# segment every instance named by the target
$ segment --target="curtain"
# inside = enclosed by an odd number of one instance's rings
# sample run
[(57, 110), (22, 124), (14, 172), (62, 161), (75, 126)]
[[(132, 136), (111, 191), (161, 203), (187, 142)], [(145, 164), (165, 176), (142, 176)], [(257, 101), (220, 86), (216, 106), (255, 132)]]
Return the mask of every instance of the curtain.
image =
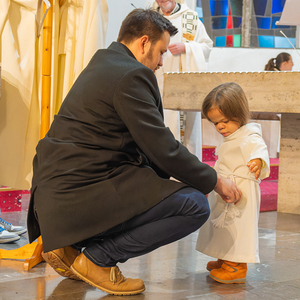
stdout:
[[(0, 39), (1, 83), (0, 116), (0, 184), (17, 189), (29, 189), (31, 185), (32, 169), (32, 161), (35, 154), (35, 148), (39, 140), (40, 124), (41, 78), (42, 60), (42, 34), (38, 39), (36, 30), (37, 0), (14, 1), (10, 0), (0, 0)], [(96, 50), (104, 47), (107, 22), (108, 18), (108, 10), (106, 0), (67, 0), (63, 1), (53, 0), (53, 32), (51, 116), (57, 112), (64, 97), (79, 74), (86, 65)], [(63, 2), (61, 8), (59, 2)]]

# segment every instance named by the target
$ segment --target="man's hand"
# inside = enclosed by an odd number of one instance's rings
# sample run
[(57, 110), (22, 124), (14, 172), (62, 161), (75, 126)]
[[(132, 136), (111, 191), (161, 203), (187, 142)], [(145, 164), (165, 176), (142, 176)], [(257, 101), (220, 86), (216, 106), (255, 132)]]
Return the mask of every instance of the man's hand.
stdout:
[(168, 48), (172, 54), (173, 55), (179, 55), (177, 54), (185, 53), (185, 47), (184, 43), (172, 43), (174, 44), (169, 44)]
[(231, 180), (226, 178), (219, 175), (217, 175), (217, 183), (214, 189), (222, 198), (225, 202), (230, 203), (238, 203), (240, 200), (242, 195), (241, 191), (237, 188), (236, 184)]
[(255, 173), (254, 176), (255, 174), (255, 179), (258, 179), (260, 175), (262, 167), (262, 160), (258, 158), (259, 159), (256, 159), (250, 160), (248, 164), (247, 165), (247, 166), (249, 169), (251, 173)]

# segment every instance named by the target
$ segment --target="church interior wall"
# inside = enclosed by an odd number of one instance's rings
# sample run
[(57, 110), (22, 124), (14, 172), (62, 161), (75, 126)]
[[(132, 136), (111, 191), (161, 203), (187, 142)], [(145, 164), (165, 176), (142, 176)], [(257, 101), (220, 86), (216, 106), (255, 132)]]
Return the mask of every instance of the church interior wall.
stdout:
[[(293, 71), (300, 71), (300, 50), (272, 48), (258, 48), (214, 47), (210, 55), (209, 61), (207, 65), (207, 70), (211, 72), (259, 72), (263, 71), (265, 66), (270, 58), (274, 58), (281, 52), (286, 52), (292, 55), (294, 64)], [(123, 20), (130, 11), (134, 8), (133, 5), (138, 8), (143, 8), (151, 6), (154, 0), (108, 0), (109, 16), (106, 41), (106, 48), (109, 44), (117, 39), (119, 29)], [(206, 120), (203, 120), (202, 129), (205, 128), (203, 131), (203, 145), (214, 145), (218, 147), (222, 140)], [(270, 137), (279, 136), (280, 128), (280, 122), (274, 121), (260, 120), (259, 122), (262, 126), (266, 140), (271, 140)], [(279, 139), (275, 139), (273, 143), (269, 142), (268, 146), (271, 158), (277, 157), (279, 149)], [(196, 0), (186, 0), (187, 5), (191, 8), (195, 10)]]
[[(293, 70), (300, 70), (300, 50), (298, 50), (299, 54), (293, 49), (263, 48), (236, 48), (230, 47), (224, 48), (218, 47), (214, 47), (210, 55), (208, 67), (208, 71), (231, 71), (244, 72), (263, 71), (265, 65), (271, 57), (276, 57), (281, 52), (287, 52), (291, 54), (293, 58), (294, 64)], [(132, 4), (138, 8), (144, 8), (152, 5), (155, 0), (112, 0), (107, 1), (109, 10), (109, 17), (106, 41), (106, 48), (109, 44), (117, 39), (119, 29), (122, 21), (133, 8)], [(196, 2), (195, 0), (187, 0), (186, 3), (193, 9)]]

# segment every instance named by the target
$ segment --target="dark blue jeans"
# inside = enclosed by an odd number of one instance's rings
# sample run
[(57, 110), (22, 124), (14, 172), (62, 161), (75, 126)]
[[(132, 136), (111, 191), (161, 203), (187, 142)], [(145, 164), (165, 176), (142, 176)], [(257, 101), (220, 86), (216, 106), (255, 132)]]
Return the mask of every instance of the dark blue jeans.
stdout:
[[(103, 233), (91, 238), (84, 243), (85, 248), (83, 252), (85, 256), (98, 266), (105, 267), (113, 267), (119, 262), (124, 262), (131, 258), (139, 256), (150, 252), (164, 245), (171, 243), (180, 239), (195, 231), (203, 225), (208, 218), (210, 212), (208, 202), (204, 194), (193, 188), (187, 187), (176, 192), (145, 212)], [(80, 243), (73, 246), (80, 247)]]

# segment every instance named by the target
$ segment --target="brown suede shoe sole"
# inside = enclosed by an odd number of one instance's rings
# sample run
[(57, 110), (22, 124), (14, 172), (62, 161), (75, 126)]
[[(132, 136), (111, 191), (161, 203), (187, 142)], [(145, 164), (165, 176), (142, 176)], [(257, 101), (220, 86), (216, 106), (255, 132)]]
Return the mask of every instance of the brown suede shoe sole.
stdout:
[(42, 256), (47, 263), (60, 275), (64, 277), (68, 277), (68, 278), (76, 280), (82, 280), (72, 272), (69, 266), (68, 266), (63, 262), (59, 256), (52, 251), (46, 253), (42, 252)]
[(93, 286), (107, 293), (114, 295), (121, 295), (119, 296), (126, 295), (133, 295), (142, 293), (145, 289), (145, 286), (139, 290), (129, 291), (124, 292), (120, 292), (109, 290), (100, 286), (97, 284), (91, 281), (87, 278), (83, 276), (79, 273), (76, 270), (72, 265), (71, 268), (71, 269), (73, 273), (77, 275), (80, 279)]

